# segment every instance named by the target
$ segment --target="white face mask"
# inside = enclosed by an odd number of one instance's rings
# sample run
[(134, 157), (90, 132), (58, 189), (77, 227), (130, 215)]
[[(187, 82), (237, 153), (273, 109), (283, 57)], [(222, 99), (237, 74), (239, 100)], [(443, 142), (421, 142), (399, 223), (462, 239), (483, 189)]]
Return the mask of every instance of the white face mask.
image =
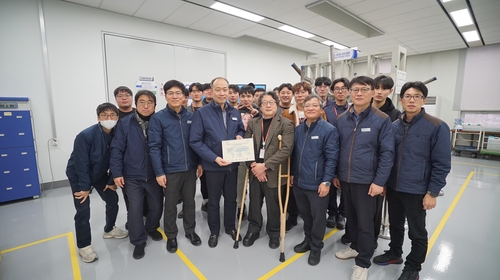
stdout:
[(116, 126), (117, 122), (116, 120), (103, 120), (101, 121), (100, 122), (101, 126), (105, 128), (110, 130)]

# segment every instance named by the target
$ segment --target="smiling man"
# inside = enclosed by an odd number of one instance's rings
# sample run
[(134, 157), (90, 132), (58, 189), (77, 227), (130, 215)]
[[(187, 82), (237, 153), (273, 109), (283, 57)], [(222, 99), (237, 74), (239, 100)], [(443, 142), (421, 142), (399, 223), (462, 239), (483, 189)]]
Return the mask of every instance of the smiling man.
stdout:
[(278, 91), (279, 102), (278, 109), (278, 114), (280, 114), (281, 115), (283, 111), (288, 110), (292, 104), (293, 95), (292, 86), (290, 83), (284, 83), (279, 86)]
[(421, 82), (408, 82), (401, 88), (400, 101), (404, 109), (402, 117), (395, 121), (392, 125), (396, 141), (395, 162), (387, 184), (387, 199), (389, 210), (390, 236), (391, 237), (390, 248), (385, 253), (374, 258), (373, 262), (380, 265), (397, 264), (402, 264), (405, 217), (408, 222), (408, 234), (411, 241), (411, 251), (407, 256), (403, 271), (399, 279), (404, 280), (417, 280), (428, 249), (428, 238), (425, 221), (426, 211), (432, 209), (436, 206), (438, 193), (446, 184), (446, 179), (451, 167), (450, 140), (450, 130), (447, 124), (441, 120), (426, 113), (424, 107), (428, 91), (427, 87)]
[(190, 145), (195, 152), (199, 155), (207, 181), (207, 187), (209, 196), (208, 207), (208, 222), (210, 231), (210, 235), (208, 243), (209, 247), (213, 248), (217, 246), (220, 229), (220, 201), (221, 195), (224, 195), (224, 222), (225, 232), (235, 240), (236, 238), (235, 218), (236, 212), (236, 191), (238, 168), (239, 163), (234, 163), (227, 161), (222, 158), (222, 140), (242, 139), (245, 131), (240, 112), (226, 102), (229, 89), (229, 84), (226, 78), (219, 77), (212, 80), (211, 86), (213, 90), (213, 100), (207, 105), (196, 111), (192, 119), (192, 125), (190, 133)]
[(351, 245), (345, 249), (337, 252), (336, 257), (343, 260), (355, 258), (355, 265), (351, 279), (364, 280), (368, 278), (368, 269), (371, 265), (371, 260), (375, 247), (374, 222), (377, 206), (377, 196), (382, 194), (394, 162), (394, 139), (390, 119), (386, 114), (371, 106), (371, 102), (374, 92), (374, 80), (363, 75), (352, 79), (349, 86), (353, 106), (337, 118), (337, 126), (340, 136), (340, 155), (338, 167), (338, 177), (334, 181), (334, 185), (341, 188), (344, 198), (347, 220), (351, 241)]

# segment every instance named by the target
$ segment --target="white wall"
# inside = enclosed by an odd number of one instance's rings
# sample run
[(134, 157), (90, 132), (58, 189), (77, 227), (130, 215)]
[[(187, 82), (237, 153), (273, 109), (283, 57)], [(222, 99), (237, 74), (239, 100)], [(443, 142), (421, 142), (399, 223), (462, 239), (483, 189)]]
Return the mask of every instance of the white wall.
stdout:
[[(47, 147), (47, 142), (52, 136), (49, 109), (43, 65), (43, 60), (38, 19), (37, 0), (1, 0), (0, 5), (0, 36), (2, 36), (2, 49), (0, 53), (0, 91), (2, 96), (27, 96), (32, 99), (39, 160), (43, 183), (51, 181), (47, 148), (51, 150), (52, 161), (55, 181), (67, 179), (64, 173), (67, 160), (72, 149), (73, 141), (77, 133), (96, 122), (95, 107), (106, 100), (105, 92), (102, 32), (109, 32), (222, 51), (227, 53), (227, 78), (233, 83), (266, 83), (271, 89), (283, 82), (293, 82), (298, 80), (298, 76), (290, 66), (294, 62), (306, 61), (306, 53), (294, 49), (244, 40), (232, 39), (104, 11), (57, 0), (43, 0), (43, 6), (46, 26), (51, 88), (54, 100), (55, 121), (60, 147)], [(193, 71), (201, 71), (210, 65), (193, 66)]]

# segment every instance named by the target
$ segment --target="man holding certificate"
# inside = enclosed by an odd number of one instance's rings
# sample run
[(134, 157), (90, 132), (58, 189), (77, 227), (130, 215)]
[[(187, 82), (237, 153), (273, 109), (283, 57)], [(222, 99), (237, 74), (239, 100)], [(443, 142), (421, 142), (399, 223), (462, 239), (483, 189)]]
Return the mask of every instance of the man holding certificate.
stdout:
[(212, 80), (211, 85), (213, 92), (213, 100), (205, 106), (197, 110), (193, 116), (190, 134), (190, 146), (200, 157), (206, 179), (209, 199), (208, 204), (208, 223), (211, 234), (208, 243), (209, 247), (213, 248), (217, 246), (220, 227), (220, 202), (221, 194), (224, 194), (224, 222), (225, 232), (230, 235), (235, 241), (236, 237), (235, 221), (236, 207), (236, 189), (238, 169), (238, 163), (234, 163), (223, 159), (222, 150), (222, 141), (227, 140), (242, 139), (245, 132), (244, 126), (242, 122), (240, 112), (226, 102), (229, 89), (229, 82), (224, 78), (219, 77)]
[[(245, 138), (253, 138), (255, 161), (249, 163), (251, 170), (249, 180), (250, 184), (249, 213), (248, 219), (249, 223), (248, 231), (243, 241), (243, 245), (247, 247), (251, 246), (258, 237), (262, 227), (263, 221), (261, 210), (263, 203), (265, 197), (267, 212), (267, 218), (266, 231), (269, 236), (269, 246), (272, 250), (278, 248), (280, 244), (280, 215), (278, 195), (278, 168), (281, 163), (285, 167), (287, 163), (287, 159), (291, 154), (293, 149), (294, 135), (294, 127), (292, 121), (280, 115), (276, 115), (279, 102), (277, 95), (273, 92), (268, 92), (263, 94), (259, 97), (258, 104), (262, 112), (262, 116), (254, 119), (250, 120), (245, 134)], [(281, 150), (279, 144), (278, 135), (282, 135)], [(283, 170), (287, 170), (286, 166)]]

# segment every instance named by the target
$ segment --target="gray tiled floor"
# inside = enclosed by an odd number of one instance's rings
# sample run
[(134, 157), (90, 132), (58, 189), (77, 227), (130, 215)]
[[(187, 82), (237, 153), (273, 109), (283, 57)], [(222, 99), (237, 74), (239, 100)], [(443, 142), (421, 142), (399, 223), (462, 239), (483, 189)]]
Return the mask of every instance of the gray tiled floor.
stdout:
[[(136, 261), (131, 257), (133, 248), (127, 240), (105, 240), (101, 238), (104, 221), (104, 205), (96, 194), (91, 195), (93, 245), (99, 255), (99, 261), (89, 264), (84, 263), (70, 251), (70, 246), (74, 247), (74, 242), (68, 242), (68, 233), (74, 232), (73, 221), (74, 210), (69, 188), (53, 189), (39, 199), (22, 201), (0, 205), (0, 251), (4, 252), (0, 267), (0, 280), (21, 279), (150, 279), (154, 278), (167, 279), (265, 279), (271, 275), (270, 279), (349, 279), (354, 260), (342, 261), (333, 257), (336, 251), (345, 248), (339, 241), (343, 231), (336, 232), (325, 241), (321, 263), (315, 267), (307, 265), (307, 254), (297, 259), (292, 247), (303, 240), (301, 223), (286, 235), (286, 263), (280, 268), (279, 250), (272, 250), (267, 247), (268, 238), (263, 231), (253, 247), (248, 248), (241, 245), (238, 250), (233, 249), (233, 242), (228, 235), (221, 234), (218, 247), (211, 249), (206, 245), (209, 233), (206, 221), (206, 214), (200, 211), (201, 195), (197, 194), (197, 230), (203, 241), (202, 247), (194, 247), (184, 237), (181, 220), (177, 220), (180, 230), (178, 238), (180, 251), (177, 255), (166, 252), (165, 241), (155, 242), (149, 239), (145, 258)], [(496, 214), (500, 211), (500, 162), (462, 157), (453, 157), (452, 171), (449, 177), (444, 197), (439, 197), (437, 208), (428, 212), (427, 227), (431, 238), (471, 172), (475, 172), (435, 242), (423, 267), (420, 279), (497, 279), (500, 272), (496, 253), (500, 251), (500, 243), (496, 240), (500, 228)], [(385, 267), (374, 265), (370, 268), (369, 279), (397, 279), (403, 265), (392, 265)], [(123, 228), (126, 220), (125, 208), (120, 201), (121, 208), (117, 225)], [(388, 247), (388, 240), (379, 239), (379, 248), (374, 254), (382, 253)], [(54, 239), (10, 251), (9, 249), (60, 235)], [(409, 251), (410, 241), (405, 240), (405, 253)], [(247, 222), (243, 221), (242, 234), (246, 232)], [(271, 271), (278, 267), (276, 273)]]

